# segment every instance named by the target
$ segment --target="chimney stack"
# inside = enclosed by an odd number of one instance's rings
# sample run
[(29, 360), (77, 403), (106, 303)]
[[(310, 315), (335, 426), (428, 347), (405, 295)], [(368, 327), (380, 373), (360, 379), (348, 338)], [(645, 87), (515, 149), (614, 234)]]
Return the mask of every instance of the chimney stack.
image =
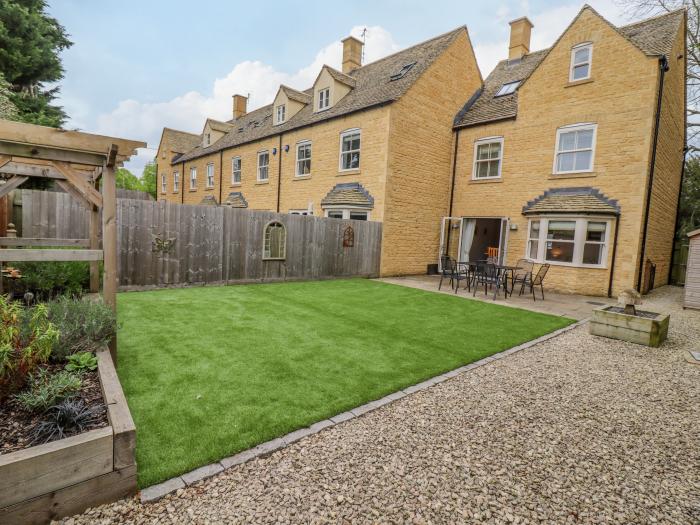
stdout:
[(243, 116), (247, 113), (247, 97), (237, 94), (233, 96), (233, 119), (235, 120)]
[(521, 58), (525, 55), (529, 53), (530, 49), (531, 28), (534, 27), (530, 20), (526, 17), (522, 17), (510, 22), (511, 31), (510, 33), (509, 56), (509, 60), (516, 60)]
[(361, 67), (362, 53), (363, 42), (352, 36), (350, 36), (342, 40), (343, 48), (343, 53), (342, 72), (348, 74), (352, 71)]

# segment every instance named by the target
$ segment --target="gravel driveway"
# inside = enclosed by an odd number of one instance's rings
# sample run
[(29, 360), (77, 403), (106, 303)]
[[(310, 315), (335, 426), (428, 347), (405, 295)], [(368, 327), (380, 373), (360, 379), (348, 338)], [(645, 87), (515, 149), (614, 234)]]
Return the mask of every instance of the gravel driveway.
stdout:
[(666, 287), (646, 299), (644, 309), (672, 311), (670, 338), (659, 350), (590, 336), (586, 325), (524, 351), (493, 362), (299, 442), (268, 457), (238, 466), (151, 504), (140, 504), (136, 498), (93, 509), (64, 523), (319, 523), (336, 522), (641, 523), (700, 523), (700, 366), (686, 362), (687, 350), (700, 350), (700, 312), (680, 310), (678, 290)]

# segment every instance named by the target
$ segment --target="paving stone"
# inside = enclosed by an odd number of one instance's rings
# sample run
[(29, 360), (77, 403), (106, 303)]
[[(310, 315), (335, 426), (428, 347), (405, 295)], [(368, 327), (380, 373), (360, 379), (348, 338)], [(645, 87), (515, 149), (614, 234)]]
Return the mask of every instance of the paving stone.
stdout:
[(317, 433), (326, 428), (332, 427), (335, 423), (329, 419), (326, 419), (313, 424), (309, 428), (313, 431)]
[(176, 477), (159, 484), (151, 486), (140, 491), (141, 502), (153, 502), (172, 492), (185, 487), (185, 483), (180, 477)]
[(224, 470), (224, 468), (221, 463), (215, 463), (208, 465), (204, 466), (182, 475), (181, 477), (184, 482), (188, 485), (192, 484), (203, 479), (210, 477)]
[(252, 450), (256, 456), (263, 456), (274, 452), (286, 446), (286, 444), (283, 438), (278, 438), (262, 443), (253, 448)]
[(256, 453), (255, 453), (252, 448), (229, 457), (222, 459), (220, 462), (225, 470), (233, 466), (242, 464), (256, 457)]
[(316, 432), (310, 428), (303, 428), (292, 432), (286, 435), (281, 438), (286, 446), (300, 440), (301, 439), (310, 435), (312, 435)]
[(350, 411), (348, 411), (337, 415), (330, 418), (330, 420), (336, 424), (349, 420), (354, 418), (356, 416)]

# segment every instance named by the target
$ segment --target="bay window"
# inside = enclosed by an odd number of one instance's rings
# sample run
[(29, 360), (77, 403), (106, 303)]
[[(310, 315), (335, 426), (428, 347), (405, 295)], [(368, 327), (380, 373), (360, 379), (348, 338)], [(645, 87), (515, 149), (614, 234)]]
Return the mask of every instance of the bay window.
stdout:
[(541, 263), (549, 263), (561, 265), (595, 267), (605, 267), (609, 245), (610, 220), (601, 218), (567, 217), (551, 217), (530, 218), (526, 250), (526, 258)]

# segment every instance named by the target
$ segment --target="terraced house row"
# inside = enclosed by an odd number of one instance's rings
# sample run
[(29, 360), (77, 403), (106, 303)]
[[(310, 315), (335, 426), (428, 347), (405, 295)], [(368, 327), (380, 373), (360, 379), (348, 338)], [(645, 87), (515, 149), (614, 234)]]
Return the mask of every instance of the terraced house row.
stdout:
[(685, 149), (685, 10), (617, 28), (586, 5), (550, 49), (530, 51), (531, 22), (526, 17), (512, 21), (508, 55), (485, 80), (479, 70), (466, 26), (462, 27), (372, 63), (361, 65), (362, 42), (352, 36), (343, 40), (342, 72), (325, 65), (310, 88), (301, 91), (282, 85), (271, 104), (247, 113), (245, 97), (234, 95), (231, 121), (207, 120), (200, 135), (164, 128), (157, 156), (161, 199), (188, 204), (212, 204), (342, 219), (383, 221), (381, 275), (425, 273), (445, 252), (461, 260), (476, 260), (489, 251), (510, 264), (523, 257), (552, 265), (547, 283), (558, 290), (598, 295), (667, 284)]

